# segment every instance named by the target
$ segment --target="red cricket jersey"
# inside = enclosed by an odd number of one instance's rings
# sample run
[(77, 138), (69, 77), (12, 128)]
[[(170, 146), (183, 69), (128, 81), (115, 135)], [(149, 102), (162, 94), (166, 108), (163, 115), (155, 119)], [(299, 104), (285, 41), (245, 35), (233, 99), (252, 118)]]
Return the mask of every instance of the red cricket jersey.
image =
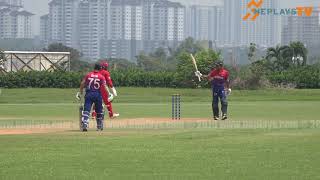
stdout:
[(229, 72), (225, 69), (223, 68), (219, 70), (215, 69), (210, 72), (209, 77), (213, 78), (212, 85), (215, 87), (224, 87), (226, 82), (228, 81), (229, 77)]
[(99, 71), (94, 71), (87, 74), (84, 79), (85, 80), (86, 88), (86, 92), (95, 92), (100, 91), (100, 88), (105, 86), (106, 85), (106, 81), (105, 77), (100, 74)]
[(103, 69), (98, 72), (103, 76), (104, 76), (105, 80), (106, 78), (106, 82), (108, 86), (108, 87), (112, 88), (113, 86), (113, 84), (109, 71)]

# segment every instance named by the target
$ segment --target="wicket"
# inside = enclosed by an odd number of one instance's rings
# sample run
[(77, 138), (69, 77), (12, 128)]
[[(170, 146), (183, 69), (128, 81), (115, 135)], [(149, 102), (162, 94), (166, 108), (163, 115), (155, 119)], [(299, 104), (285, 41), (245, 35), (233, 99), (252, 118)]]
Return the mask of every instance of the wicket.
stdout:
[(181, 95), (179, 94), (175, 94), (173, 95), (172, 96), (172, 120), (180, 120), (181, 118)]

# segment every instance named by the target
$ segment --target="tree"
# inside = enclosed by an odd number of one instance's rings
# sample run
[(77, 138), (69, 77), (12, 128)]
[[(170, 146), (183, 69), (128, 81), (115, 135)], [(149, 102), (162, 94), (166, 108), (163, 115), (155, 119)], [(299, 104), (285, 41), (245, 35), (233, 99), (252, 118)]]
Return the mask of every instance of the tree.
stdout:
[(256, 61), (256, 53), (257, 47), (255, 43), (250, 43), (250, 45), (248, 55), (249, 60), (251, 63), (255, 61)]
[(280, 46), (268, 48), (266, 58), (273, 66), (273, 70), (280, 71), (287, 70), (292, 67), (295, 66), (305, 66), (307, 63), (307, 54), (308, 52), (305, 46), (300, 42), (293, 42), (288, 46)]
[[(280, 47), (273, 48), (269, 48), (267, 52), (268, 52), (267, 56), (269, 60), (269, 61), (263, 58), (261, 59), (257, 59), (256, 52), (257, 48), (255, 43), (251, 43), (249, 49), (248, 56), (249, 60), (251, 63), (245, 70), (246, 73), (241, 75), (243, 79), (239, 78), (234, 84), (240, 88), (251, 89), (257, 89), (262, 87), (265, 86), (265, 78), (268, 71), (272, 69), (272, 66), (269, 66), (272, 64), (271, 61), (277, 62), (278, 59), (281, 58), (281, 51)], [(241, 72), (239, 72), (240, 76)]]
[[(289, 68), (292, 61), (287, 58), (288, 54), (289, 52), (290, 54), (291, 50), (289, 46), (279, 46), (279, 45), (274, 48), (272, 47), (267, 49), (267, 53), (266, 58), (272, 66), (271, 65), (272, 70), (280, 71), (285, 70)], [(287, 55), (287, 56), (283, 56), (286, 55)]]
[(175, 52), (175, 54), (180, 54), (181, 52), (185, 52), (191, 54), (189, 53), (194, 54), (195, 54), (200, 51), (204, 49), (199, 42), (197, 42), (192, 38), (190, 37), (186, 39), (182, 42), (181, 43), (176, 49)]
[(151, 56), (155, 58), (160, 58), (162, 62), (165, 62), (167, 58), (167, 54), (164, 48), (158, 48), (154, 51), (156, 52), (151, 53)]
[(181, 55), (185, 53), (188, 54), (195, 54), (200, 51), (205, 50), (200, 43), (201, 42), (196, 41), (192, 38), (188, 38), (181, 42), (179, 46), (173, 49), (174, 48), (168, 48), (168, 54), (166, 66), (167, 70), (176, 70), (178, 64), (180, 60)]
[(51, 52), (70, 52), (71, 68), (71, 70), (76, 71), (83, 70), (83, 68), (87, 68), (89, 65), (90, 67), (89, 63), (83, 62), (80, 60), (82, 56), (81, 52), (73, 48), (66, 46), (61, 43), (52, 43), (54, 44), (50, 44), (47, 49), (43, 49), (46, 51)]
[(137, 56), (136, 55), (137, 61), (137, 66), (142, 69), (146, 71), (160, 71), (165, 69), (165, 66), (162, 64), (160, 59), (158, 58), (153, 57), (142, 52)]
[(156, 60), (161, 64), (162, 70), (169, 71), (170, 71), (175, 69), (175, 65), (172, 62), (169, 55), (169, 49), (161, 48), (157, 48), (154, 52), (150, 54), (151, 57)]
[[(184, 52), (180, 54), (179, 58), (179, 62), (177, 68), (177, 79), (180, 84), (179, 85), (179, 86), (186, 87), (196, 87), (200, 84), (200, 85), (204, 86), (208, 85), (206, 81), (201, 82), (203, 83), (199, 83), (197, 77), (194, 75), (195, 69), (194, 65), (193, 65), (190, 53)], [(198, 67), (199, 71), (203, 74), (208, 74), (211, 70), (213, 67), (214, 62), (218, 60), (220, 56), (221, 55), (213, 50), (209, 49), (210, 50), (202, 50), (197, 53), (194, 55), (197, 62)]]
[(307, 63), (307, 57), (308, 51), (306, 47), (305, 47), (303, 43), (298, 41), (299, 42), (291, 42), (289, 46), (290, 47), (292, 51), (292, 55), (294, 55), (290, 58), (292, 59), (294, 64), (298, 66), (305, 66)]

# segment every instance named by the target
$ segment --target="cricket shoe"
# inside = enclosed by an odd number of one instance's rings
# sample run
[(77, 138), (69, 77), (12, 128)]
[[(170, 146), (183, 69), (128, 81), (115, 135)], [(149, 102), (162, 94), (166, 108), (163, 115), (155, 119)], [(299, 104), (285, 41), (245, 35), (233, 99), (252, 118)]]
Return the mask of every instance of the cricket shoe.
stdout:
[(88, 130), (87, 129), (87, 125), (85, 125), (82, 121), (80, 129), (82, 132), (87, 132)]
[(225, 113), (222, 117), (222, 120), (227, 120), (228, 118), (226, 114)]
[(216, 117), (212, 118), (215, 120), (219, 120), (219, 117), (214, 116)]
[(112, 119), (114, 119), (120, 116), (120, 114), (118, 113), (114, 113), (113, 116), (109, 117)]

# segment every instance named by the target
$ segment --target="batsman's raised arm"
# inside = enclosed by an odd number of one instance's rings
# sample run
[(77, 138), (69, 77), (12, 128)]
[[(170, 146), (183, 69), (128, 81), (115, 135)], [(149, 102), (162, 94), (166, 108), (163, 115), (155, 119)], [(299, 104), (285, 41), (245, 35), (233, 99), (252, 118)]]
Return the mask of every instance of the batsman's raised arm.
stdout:
[(208, 79), (209, 83), (210, 82), (213, 80), (213, 77), (211, 77), (211, 73), (207, 74), (209, 75), (204, 75), (203, 77)]

